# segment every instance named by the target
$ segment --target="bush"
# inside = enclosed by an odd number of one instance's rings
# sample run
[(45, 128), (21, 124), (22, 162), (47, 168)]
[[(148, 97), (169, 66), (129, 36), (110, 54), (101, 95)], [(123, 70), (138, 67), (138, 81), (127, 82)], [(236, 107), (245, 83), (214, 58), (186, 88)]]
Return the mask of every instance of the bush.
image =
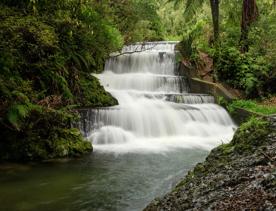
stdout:
[(271, 65), (268, 62), (265, 57), (253, 55), (250, 53), (243, 54), (235, 47), (224, 46), (223, 44), (216, 49), (214, 57), (216, 62), (215, 65), (215, 69), (218, 80), (225, 82), (235, 88), (239, 89), (244, 90), (247, 97), (252, 97), (263, 96), (267, 91), (267, 86), (272, 77), (274, 77)]
[[(34, 12), (27, 1), (19, 5), (15, 4), (16, 1), (6, 1), (0, 3), (0, 94), (0, 128), (2, 132), (0, 143), (1, 159), (16, 160), (28, 160), (45, 159), (57, 157), (72, 156), (85, 147), (84, 153), (91, 148), (91, 143), (84, 142), (80, 133), (74, 136), (68, 134), (72, 132), (71, 124), (78, 116), (71, 110), (77, 106), (110, 106), (118, 102), (108, 93), (104, 89), (94, 77), (89, 75), (93, 72), (97, 72), (103, 65), (110, 52), (122, 47), (121, 35), (115, 27), (91, 8), (72, 12), (71, 4), (78, 1), (60, 2), (56, 5), (47, 3), (47, 7), (40, 6), (44, 1), (39, 1)], [(60, 146), (64, 147), (69, 152), (63, 155), (59, 150), (54, 150)], [(4, 2), (11, 7), (3, 6)]]
[(91, 148), (91, 144), (83, 141), (80, 133), (76, 134), (74, 129), (70, 129), (72, 121), (76, 121), (76, 115), (72, 109), (78, 107), (85, 107), (112, 106), (119, 102), (106, 92), (97, 79), (90, 74), (102, 71), (104, 64), (110, 53), (121, 49), (125, 41), (138, 41), (162, 39), (162, 29), (160, 19), (156, 12), (156, 1), (131, 0), (124, 3), (113, 1), (100, 1), (58, 0), (54, 1), (44, 0), (35, 1), (31, 0), (1, 0), (0, 5), (0, 119), (0, 130), (3, 131), (0, 143), (1, 159), (31, 160), (58, 157), (62, 155), (62, 151), (68, 151), (67, 156), (77, 154), (81, 151), (85, 152)]

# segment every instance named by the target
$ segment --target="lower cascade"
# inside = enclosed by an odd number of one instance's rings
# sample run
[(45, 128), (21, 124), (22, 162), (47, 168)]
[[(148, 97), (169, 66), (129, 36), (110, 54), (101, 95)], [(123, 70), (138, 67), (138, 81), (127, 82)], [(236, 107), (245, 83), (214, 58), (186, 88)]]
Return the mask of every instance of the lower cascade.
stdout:
[(221, 143), (231, 140), (235, 129), (235, 126), (227, 112), (221, 107), (214, 103), (214, 97), (202, 94), (195, 94), (189, 93), (189, 88), (184, 77), (177, 75), (177, 67), (175, 57), (175, 46), (178, 42), (150, 42), (148, 43), (132, 45), (124, 47), (122, 55), (113, 55), (106, 63), (104, 73), (94, 75), (100, 79), (101, 84), (118, 100), (119, 105), (114, 107), (85, 110), (81, 111), (82, 120), (79, 126), (87, 138), (92, 141), (95, 151), (122, 153), (129, 153), (133, 152), (138, 153), (157, 153), (180, 148), (200, 148), (209, 150)]

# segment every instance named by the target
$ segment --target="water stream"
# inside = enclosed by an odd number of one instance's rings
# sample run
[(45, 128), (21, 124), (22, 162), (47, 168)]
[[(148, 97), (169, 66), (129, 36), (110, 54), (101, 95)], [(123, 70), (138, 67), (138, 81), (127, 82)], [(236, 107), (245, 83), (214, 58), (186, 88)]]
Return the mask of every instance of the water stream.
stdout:
[(19, 166), (15, 168), (8, 166), (0, 168), (0, 210), (126, 210), (141, 210), (154, 198), (162, 195), (171, 190), (180, 179), (198, 162), (202, 161), (211, 149), (223, 142), (229, 141), (233, 135), (235, 126), (227, 112), (221, 107), (215, 104), (212, 96), (191, 93), (185, 79), (177, 75), (175, 57), (175, 42), (156, 42), (127, 46), (123, 49), (124, 55), (112, 57), (106, 63), (105, 71), (101, 74), (95, 76), (99, 78), (103, 86), (119, 101), (119, 105), (110, 108), (86, 109), (81, 111), (82, 121), (79, 122), (79, 127), (87, 138), (93, 143), (94, 153), (84, 158), (64, 163), (51, 163)]
[[(210, 96), (189, 93), (189, 88), (184, 77), (178, 76), (177, 73), (174, 48), (176, 43), (172, 42), (152, 42), (154, 43), (139, 44), (127, 46), (123, 50), (124, 55), (116, 56), (111, 57), (106, 63), (105, 71), (101, 74), (95, 76), (99, 78), (103, 86), (114, 96), (118, 99), (120, 105), (110, 108), (82, 111), (82, 120), (79, 126), (93, 143), (96, 151), (121, 153), (160, 153), (175, 149), (184, 148), (197, 148), (209, 150), (223, 141), (231, 139), (234, 125), (230, 117), (224, 109), (214, 103), (214, 98)], [(131, 53), (136, 51), (140, 53)]]

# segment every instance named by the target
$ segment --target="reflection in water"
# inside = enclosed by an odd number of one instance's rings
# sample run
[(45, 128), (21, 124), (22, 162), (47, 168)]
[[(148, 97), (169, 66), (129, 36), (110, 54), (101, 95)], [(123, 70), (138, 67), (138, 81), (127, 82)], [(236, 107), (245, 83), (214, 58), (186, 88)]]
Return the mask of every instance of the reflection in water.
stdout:
[(45, 210), (140, 210), (156, 197), (164, 194), (170, 190), (185, 173), (206, 156), (207, 152), (199, 149), (189, 150), (182, 149), (161, 154), (134, 154), (136, 153), (115, 155), (116, 154), (95, 153), (81, 160), (71, 161), (67, 163), (45, 164), (23, 168), (0, 171), (0, 210), (32, 210), (30, 211)]

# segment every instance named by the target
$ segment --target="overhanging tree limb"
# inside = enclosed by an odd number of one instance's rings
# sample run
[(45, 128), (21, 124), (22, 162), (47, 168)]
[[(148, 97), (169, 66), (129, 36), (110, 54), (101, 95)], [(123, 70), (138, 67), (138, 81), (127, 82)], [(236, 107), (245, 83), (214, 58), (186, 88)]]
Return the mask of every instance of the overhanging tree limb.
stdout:
[(135, 49), (132, 51), (121, 52), (113, 53), (110, 55), (110, 58), (115, 58), (120, 56), (129, 54), (138, 53), (150, 50), (156, 47), (157, 44), (155, 44), (152, 46), (148, 48), (145, 48), (146, 42), (144, 42), (140, 45), (137, 45)]

